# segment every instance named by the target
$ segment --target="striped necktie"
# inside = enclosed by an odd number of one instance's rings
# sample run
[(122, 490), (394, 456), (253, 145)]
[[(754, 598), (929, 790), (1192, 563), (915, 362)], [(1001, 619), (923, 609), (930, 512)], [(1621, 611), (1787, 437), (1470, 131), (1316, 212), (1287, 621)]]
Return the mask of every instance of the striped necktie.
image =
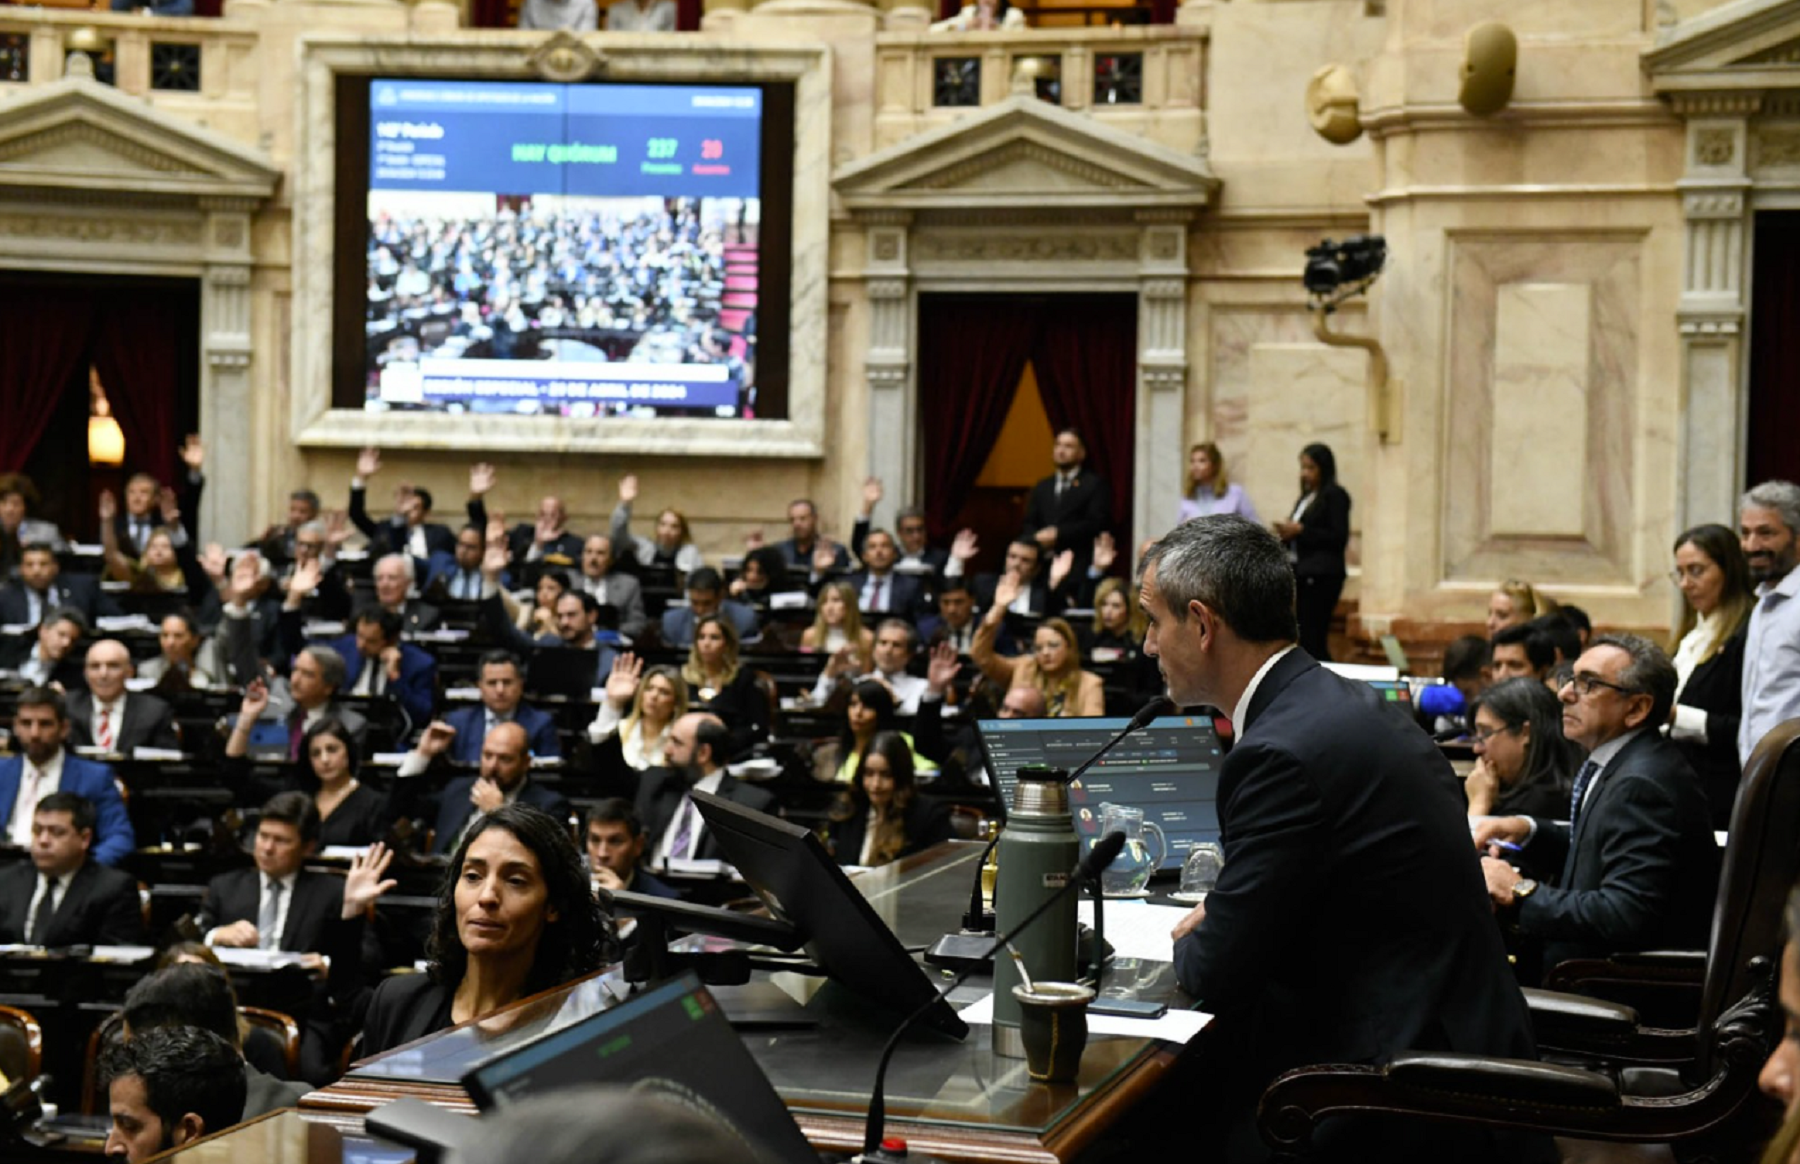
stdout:
[(1600, 770), (1600, 765), (1590, 760), (1585, 762), (1580, 770), (1572, 792), (1570, 818), (1571, 832), (1577, 821), (1588, 789), (1593, 779)]

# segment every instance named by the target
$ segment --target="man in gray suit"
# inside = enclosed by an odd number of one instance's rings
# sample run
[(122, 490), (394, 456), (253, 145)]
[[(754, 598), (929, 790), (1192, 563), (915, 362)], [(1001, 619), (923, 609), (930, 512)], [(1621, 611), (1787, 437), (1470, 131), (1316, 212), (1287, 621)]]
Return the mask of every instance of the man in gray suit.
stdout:
[(580, 588), (588, 592), (601, 606), (614, 608), (618, 613), (618, 630), (625, 637), (634, 639), (641, 635), (649, 623), (638, 578), (613, 570), (613, 551), (610, 539), (603, 534), (588, 537), (582, 549)]

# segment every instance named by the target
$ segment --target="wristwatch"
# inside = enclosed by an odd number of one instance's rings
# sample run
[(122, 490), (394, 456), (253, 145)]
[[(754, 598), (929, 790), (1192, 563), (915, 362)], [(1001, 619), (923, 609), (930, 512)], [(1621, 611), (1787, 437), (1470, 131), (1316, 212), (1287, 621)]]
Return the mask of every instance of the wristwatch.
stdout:
[(1512, 888), (1513, 900), (1519, 902), (1532, 895), (1538, 889), (1539, 884), (1535, 879), (1525, 878), (1516, 882)]

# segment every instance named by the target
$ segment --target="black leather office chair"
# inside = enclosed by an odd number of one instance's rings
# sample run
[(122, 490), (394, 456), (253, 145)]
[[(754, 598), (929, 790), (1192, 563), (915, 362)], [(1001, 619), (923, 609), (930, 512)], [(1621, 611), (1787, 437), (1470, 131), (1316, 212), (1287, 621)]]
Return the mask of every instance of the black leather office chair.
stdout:
[(1800, 719), (1772, 730), (1753, 752), (1737, 796), (1706, 958), (1698, 1024), (1689, 1030), (1645, 1028), (1630, 1007), (1549, 991), (1527, 991), (1540, 1046), (1593, 1057), (1598, 1064), (1581, 1067), (1443, 1053), (1406, 1054), (1386, 1066), (1322, 1065), (1289, 1071), (1265, 1090), (1258, 1120), (1263, 1138), (1285, 1158), (1304, 1158), (1315, 1126), (1328, 1117), (1353, 1113), (1389, 1113), (1460, 1123), (1536, 1129), (1564, 1136), (1622, 1142), (1701, 1142), (1718, 1135), (1756, 1098), (1756, 1077), (1782, 1026), (1774, 1000), (1774, 977), (1780, 954), (1782, 905), (1800, 873)]

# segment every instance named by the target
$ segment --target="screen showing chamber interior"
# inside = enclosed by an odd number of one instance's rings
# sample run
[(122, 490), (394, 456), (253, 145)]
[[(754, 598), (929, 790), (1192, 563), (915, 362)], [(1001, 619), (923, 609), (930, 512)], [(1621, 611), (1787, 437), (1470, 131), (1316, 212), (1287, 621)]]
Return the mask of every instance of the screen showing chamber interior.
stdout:
[(755, 87), (452, 81), (374, 77), (370, 84), (364, 390), (367, 409), (567, 416), (755, 416), (763, 94)]

